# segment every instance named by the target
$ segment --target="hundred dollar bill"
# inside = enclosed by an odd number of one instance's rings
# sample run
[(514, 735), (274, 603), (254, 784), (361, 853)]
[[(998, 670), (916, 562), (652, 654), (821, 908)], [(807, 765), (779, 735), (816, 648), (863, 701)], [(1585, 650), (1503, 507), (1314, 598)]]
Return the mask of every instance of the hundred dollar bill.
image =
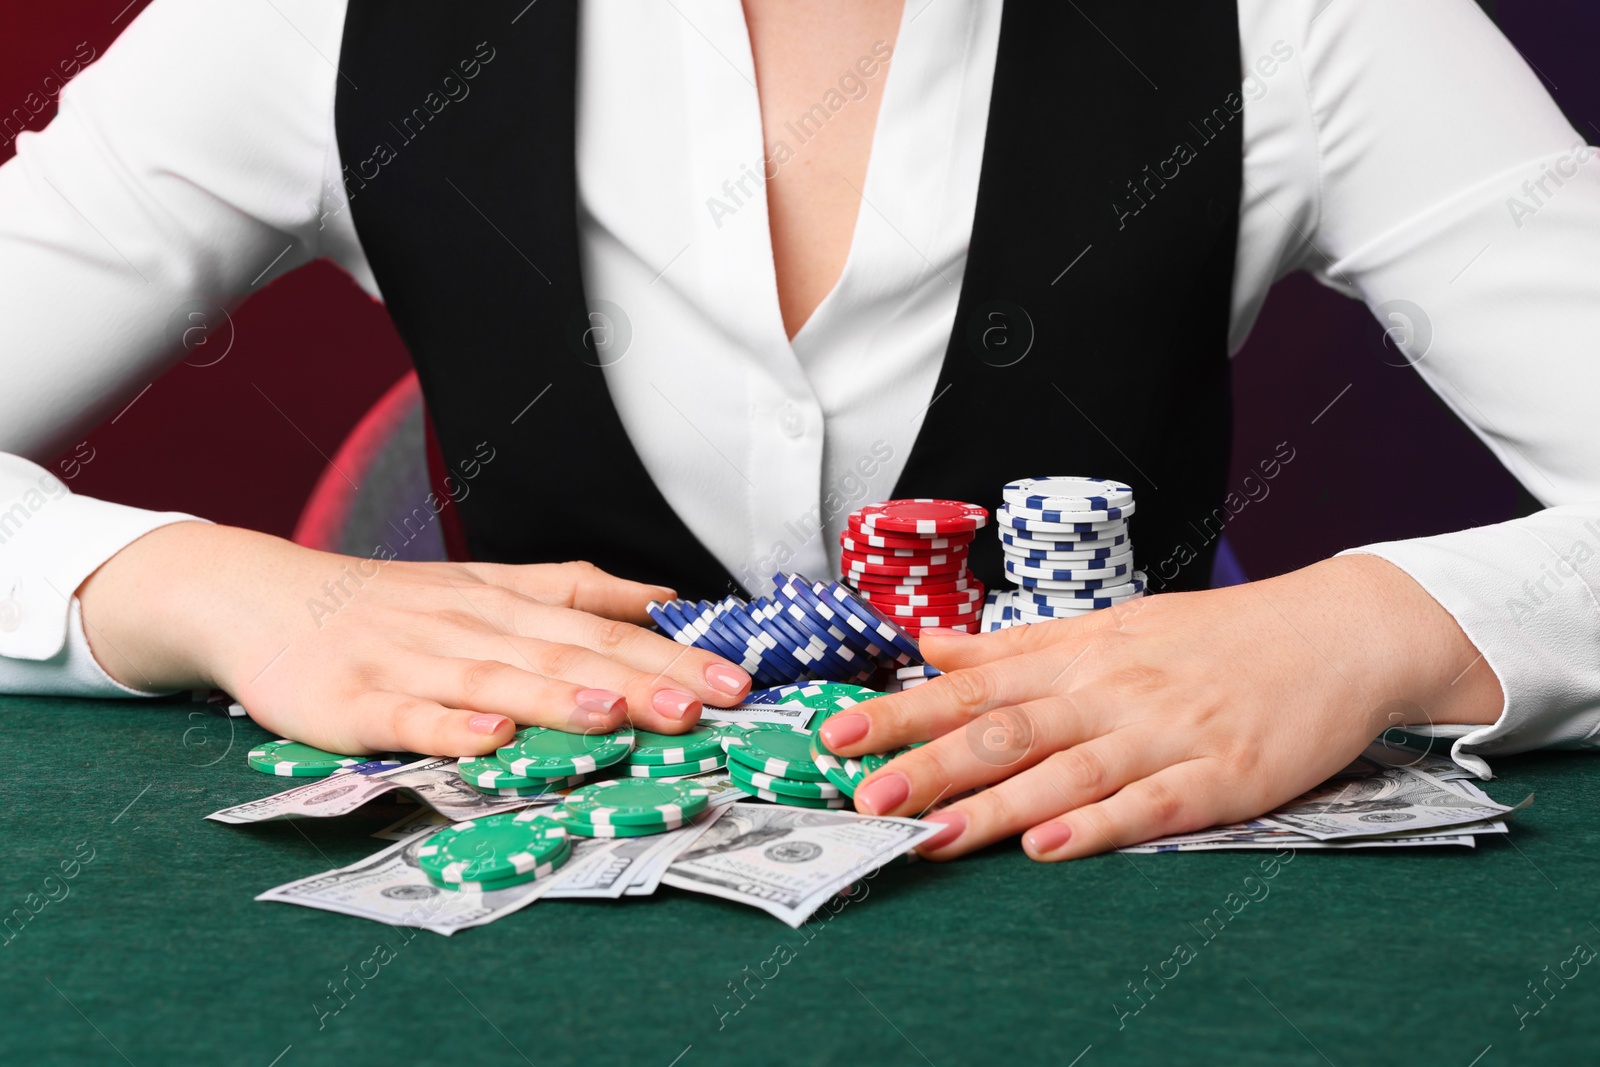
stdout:
[(636, 883), (647, 884), (652, 892), (669, 862), (701, 836), (727, 809), (713, 808), (700, 815), (687, 826), (662, 834), (613, 840), (613, 845), (599, 860), (580, 868), (564, 868), (552, 876), (554, 884), (547, 894), (547, 899), (619, 899)]
[(438, 830), (450, 824), (450, 820), (430, 808), (421, 807), (416, 811), (411, 813), (371, 834), (373, 838), (391, 841), (403, 840), (424, 829)]
[(1302, 836), (1299, 840), (1227, 840), (1162, 843), (1155, 842), (1122, 848), (1117, 851), (1127, 854), (1153, 854), (1171, 852), (1234, 850), (1240, 851), (1259, 850), (1276, 850), (1285, 848), (1314, 850), (1452, 845), (1456, 846), (1475, 847), (1475, 837), (1466, 835), (1441, 835), (1409, 838), (1358, 839), (1343, 841), (1320, 841)]
[(798, 703), (770, 705), (760, 704), (745, 705), (729, 708), (721, 708), (710, 706), (702, 707), (701, 722), (722, 723), (757, 723), (786, 725), (796, 729), (805, 729), (816, 711)]
[(354, 916), (397, 926), (417, 927), (447, 936), (461, 929), (484, 925), (531, 904), (551, 888), (545, 879), (493, 892), (455, 891), (435, 887), (417, 865), (416, 852), (435, 830), (429, 826), (357, 863), (288, 883), (258, 895), (255, 899), (293, 904)]
[(558, 793), (550, 796), (502, 797), (479, 793), (459, 777), (454, 757), (428, 757), (382, 773), (370, 775), (342, 774), (314, 780), (264, 798), (226, 808), (208, 815), (208, 819), (230, 824), (244, 824), (294, 816), (311, 817), (331, 817), (344, 815), (394, 790), (405, 790), (454, 822), (514, 810), (560, 798)]
[(1514, 809), (1488, 799), (1478, 799), (1406, 766), (1385, 768), (1362, 778), (1334, 778), (1263, 818), (1263, 822), (1299, 832), (1319, 840), (1332, 840), (1401, 831), (1410, 832), (1484, 821)]
[(844, 811), (804, 809), (758, 803), (733, 804), (699, 841), (672, 861), (661, 881), (665, 884), (758, 907), (796, 928), (839, 891), (940, 832), (942, 825), (905, 818), (872, 817)]

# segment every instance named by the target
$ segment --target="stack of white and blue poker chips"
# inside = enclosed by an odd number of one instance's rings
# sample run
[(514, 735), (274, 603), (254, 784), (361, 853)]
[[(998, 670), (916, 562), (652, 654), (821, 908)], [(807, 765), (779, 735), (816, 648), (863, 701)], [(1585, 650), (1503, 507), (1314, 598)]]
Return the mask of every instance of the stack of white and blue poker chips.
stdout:
[(711, 651), (746, 669), (757, 686), (768, 688), (813, 679), (844, 682), (865, 681), (880, 668), (921, 663), (920, 649), (904, 631), (839, 582), (817, 583), (798, 575), (779, 573), (773, 577), (774, 595), (746, 600), (732, 596), (717, 602), (652, 602), (646, 609), (662, 631), (680, 643)]
[(886, 685), (886, 692), (898, 692), (911, 689), (941, 675), (941, 671), (929, 664), (916, 664), (896, 669), (894, 679)]
[(1136, 570), (1128, 523), (1135, 509), (1132, 488), (1124, 484), (1106, 479), (1064, 476), (1022, 479), (1006, 484), (1002, 493), (1004, 504), (994, 513), (1007, 577), (1018, 588), (989, 595), (979, 626), (986, 632), (1014, 625), (1078, 616), (1143, 596), (1146, 575)]

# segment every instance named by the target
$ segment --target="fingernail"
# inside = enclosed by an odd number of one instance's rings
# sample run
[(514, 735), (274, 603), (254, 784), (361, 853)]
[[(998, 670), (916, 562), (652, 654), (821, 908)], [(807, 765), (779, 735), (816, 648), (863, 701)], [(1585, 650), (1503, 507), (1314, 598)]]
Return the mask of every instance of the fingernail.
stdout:
[(854, 797), (858, 811), (873, 815), (881, 815), (896, 808), (908, 798), (910, 791), (909, 779), (897, 772), (885, 775), (857, 789)]
[(1072, 836), (1071, 826), (1057, 822), (1051, 822), (1035, 828), (1024, 835), (1024, 842), (1029, 852), (1036, 856), (1044, 856), (1061, 848), (1069, 842)]
[(579, 692), (576, 699), (579, 708), (604, 718), (610, 716), (617, 707), (625, 699), (623, 695), (612, 691), (601, 689), (586, 689)]
[(944, 824), (946, 828), (917, 847), (922, 850), (932, 851), (951, 844), (963, 834), (968, 824), (967, 816), (961, 811), (946, 811), (922, 817), (922, 821)]
[(748, 676), (741, 671), (725, 664), (715, 663), (706, 668), (705, 675), (709, 684), (714, 688), (731, 695), (739, 695), (749, 684)]
[(866, 716), (858, 713), (846, 713), (831, 718), (821, 728), (822, 739), (831, 748), (836, 750), (842, 747), (852, 745), (864, 738), (869, 730), (870, 723)]
[(469, 717), (469, 727), (472, 731), (485, 735), (493, 735), (500, 731), (502, 725), (508, 721), (504, 716), (488, 714), (477, 714)]
[(674, 690), (664, 689), (659, 691), (652, 697), (652, 706), (660, 714), (670, 719), (681, 720), (700, 703), (691, 695)]
[(951, 637), (969, 637), (974, 635), (966, 631), (943, 627), (931, 627), (920, 630), (919, 639), (931, 636), (940, 638)]

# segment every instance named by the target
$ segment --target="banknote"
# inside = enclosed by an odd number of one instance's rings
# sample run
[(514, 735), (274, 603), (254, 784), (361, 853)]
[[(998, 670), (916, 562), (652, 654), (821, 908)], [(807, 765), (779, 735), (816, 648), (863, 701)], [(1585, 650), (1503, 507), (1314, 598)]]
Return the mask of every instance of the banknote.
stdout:
[(940, 832), (942, 825), (905, 818), (872, 817), (844, 811), (803, 809), (777, 805), (742, 803), (733, 805), (695, 844), (672, 861), (661, 882), (680, 889), (710, 895), (760, 908), (796, 928), (838, 892)]
[(480, 793), (461, 779), (456, 770), (457, 759), (446, 757), (429, 757), (374, 775), (341, 774), (313, 780), (259, 800), (251, 801), (214, 812), (205, 818), (229, 824), (244, 824), (289, 817), (333, 817), (347, 814), (394, 790), (405, 790), (454, 822), (506, 811), (514, 811), (561, 796), (498, 797)]
[(458, 930), (484, 925), (533, 903), (551, 887), (543, 880), (492, 892), (456, 891), (435, 887), (416, 864), (416, 852), (435, 830), (427, 827), (354, 864), (293, 881), (259, 894), (255, 900), (282, 902), (359, 917), (396, 926), (417, 927), (448, 936)]
[(646, 884), (653, 891), (668, 863), (692, 844), (729, 809), (711, 808), (682, 828), (662, 834), (613, 840), (613, 847), (606, 851), (601, 859), (580, 870), (571, 870), (571, 861), (551, 878), (555, 883), (546, 895), (548, 899), (618, 899), (636, 884)]
[(1322, 841), (1365, 836), (1395, 830), (1414, 831), (1481, 821), (1513, 810), (1492, 800), (1474, 798), (1408, 766), (1398, 766), (1362, 777), (1333, 779), (1267, 815), (1263, 820)]

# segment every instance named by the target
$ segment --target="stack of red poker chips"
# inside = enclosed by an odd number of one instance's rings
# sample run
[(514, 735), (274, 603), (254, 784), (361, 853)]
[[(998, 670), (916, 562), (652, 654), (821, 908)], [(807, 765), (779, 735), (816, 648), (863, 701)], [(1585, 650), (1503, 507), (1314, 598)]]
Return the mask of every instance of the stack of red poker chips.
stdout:
[(865, 506), (849, 516), (846, 530), (841, 535), (843, 579), (860, 597), (915, 638), (924, 627), (942, 627), (977, 633), (984, 602), (984, 586), (968, 569), (968, 551), (977, 531), (988, 523), (987, 509), (958, 501), (917, 498), (889, 501)]

